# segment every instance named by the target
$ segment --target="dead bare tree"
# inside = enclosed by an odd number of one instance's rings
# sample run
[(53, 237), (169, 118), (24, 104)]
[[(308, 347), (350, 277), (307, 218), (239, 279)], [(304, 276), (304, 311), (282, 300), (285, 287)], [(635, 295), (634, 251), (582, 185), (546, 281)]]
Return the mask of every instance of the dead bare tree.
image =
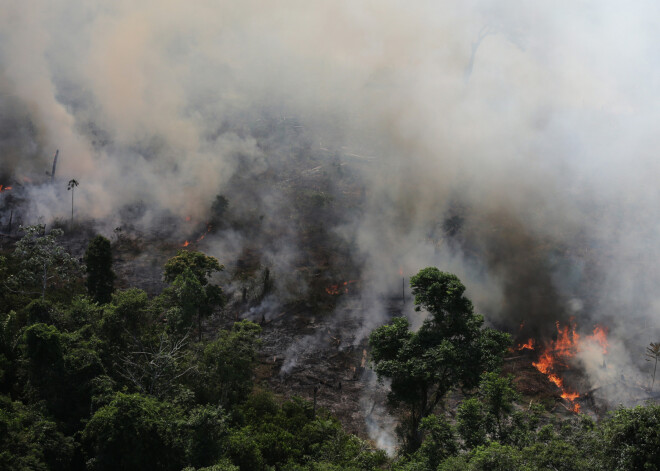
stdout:
[(646, 352), (645, 356), (647, 361), (654, 361), (654, 368), (652, 380), (651, 393), (653, 390), (655, 379), (657, 368), (657, 364), (660, 359), (660, 343), (650, 343), (650, 346), (646, 348)]
[(477, 39), (472, 43), (471, 48), (471, 55), (467, 66), (464, 72), (464, 81), (467, 83), (469, 80), (472, 73), (476, 56), (477, 51), (483, 40), (488, 36), (497, 33), (490, 25), (485, 25), (480, 31)]
[(180, 339), (176, 340), (171, 339), (167, 334), (163, 333), (158, 337), (158, 343), (150, 347), (139, 346), (137, 350), (131, 352), (120, 358), (121, 363), (119, 374), (133, 384), (140, 392), (163, 398), (176, 385), (176, 380), (192, 372), (195, 368), (191, 366), (186, 368), (181, 366), (185, 355), (185, 348), (188, 342), (188, 333)]

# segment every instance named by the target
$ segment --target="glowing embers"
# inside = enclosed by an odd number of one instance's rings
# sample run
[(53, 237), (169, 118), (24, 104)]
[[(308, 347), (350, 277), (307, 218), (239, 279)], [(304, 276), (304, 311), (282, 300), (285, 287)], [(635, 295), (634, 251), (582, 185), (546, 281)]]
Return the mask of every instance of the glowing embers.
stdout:
[(12, 189), (12, 186), (3, 186), (1, 183), (0, 185), (0, 192), (3, 192), (8, 191)]
[(347, 294), (349, 293), (349, 287), (351, 284), (358, 283), (359, 280), (350, 280), (342, 283), (338, 284), (331, 285), (325, 288), (326, 293), (330, 295), (334, 295)]
[[(571, 411), (578, 413), (581, 406), (575, 402), (581, 395), (577, 392), (572, 390), (564, 385), (564, 380), (560, 375), (570, 368), (570, 362), (586, 343), (597, 344), (600, 348), (603, 354), (607, 354), (607, 329), (596, 324), (592, 334), (582, 338), (576, 331), (575, 325), (561, 327), (557, 321), (557, 338), (544, 345), (540, 350), (539, 360), (532, 363), (535, 368), (542, 373), (561, 390), (561, 396), (571, 404)], [(534, 350), (534, 342), (531, 338), (526, 344), (519, 346), (518, 351), (526, 348)]]

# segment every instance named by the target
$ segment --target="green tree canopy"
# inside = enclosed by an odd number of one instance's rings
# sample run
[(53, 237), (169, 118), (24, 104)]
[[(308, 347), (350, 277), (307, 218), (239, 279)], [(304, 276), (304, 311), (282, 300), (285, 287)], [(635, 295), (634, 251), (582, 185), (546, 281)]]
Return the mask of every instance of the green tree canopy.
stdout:
[(234, 404), (243, 401), (252, 389), (252, 382), (253, 368), (256, 361), (257, 348), (260, 343), (259, 335), (262, 329), (256, 324), (246, 320), (235, 323), (230, 331), (221, 331), (217, 339), (206, 346), (203, 353), (200, 392), (206, 402), (215, 403), (220, 403), (224, 405)]
[(18, 281), (24, 285), (40, 287), (41, 298), (45, 297), (47, 288), (56, 281), (65, 282), (70, 281), (80, 268), (79, 263), (61, 246), (56, 241), (64, 233), (59, 229), (52, 229), (49, 234), (45, 234), (45, 226), (40, 224), (22, 228), (26, 235), (16, 243), (14, 254), (20, 261), (20, 271), (18, 275)]
[(603, 438), (603, 446), (606, 469), (619, 471), (628, 470), (642, 470), (655, 471), (660, 470), (660, 405), (649, 405), (627, 409), (623, 408), (616, 411), (602, 424)]
[(71, 462), (75, 447), (72, 437), (65, 437), (58, 429), (57, 424), (44, 417), (42, 413), (6, 396), (0, 396), (0, 469), (21, 471), (44, 470), (62, 471), (71, 469)]
[(102, 304), (110, 302), (114, 288), (114, 281), (116, 276), (112, 270), (112, 257), (111, 244), (109, 240), (101, 235), (98, 235), (88, 243), (84, 258), (87, 276), (86, 284), (89, 295), (96, 301)]
[(215, 258), (196, 251), (179, 250), (176, 256), (167, 261), (164, 268), (164, 277), (166, 281), (172, 284), (179, 310), (172, 310), (168, 316), (177, 327), (187, 327), (191, 322), (193, 317), (197, 316), (198, 338), (201, 342), (201, 324), (202, 318), (207, 317), (212, 313), (214, 308), (222, 305), (224, 301), (222, 290), (219, 286), (209, 283), (209, 277), (214, 273), (225, 269)]
[[(206, 294), (202, 285), (191, 269), (186, 267), (183, 272), (176, 277), (173, 283), (174, 291), (178, 304), (180, 314), (176, 320), (180, 327), (188, 327), (191, 323), (193, 318), (196, 317), (198, 325), (198, 337), (201, 341), (201, 319), (204, 308), (207, 304)], [(169, 317), (173, 319), (174, 315)]]
[(201, 285), (204, 286), (208, 284), (208, 279), (213, 273), (224, 270), (224, 266), (220, 264), (215, 257), (209, 256), (197, 251), (179, 250), (176, 255), (167, 261), (164, 267), (164, 278), (166, 282), (171, 283), (175, 280), (177, 276), (182, 275), (186, 269), (190, 269)]
[(88, 468), (98, 470), (133, 470), (140, 471), (148, 469), (171, 470), (180, 470), (185, 466), (184, 453), (184, 445), (179, 436), (177, 428), (182, 417), (179, 411), (171, 405), (143, 395), (118, 393), (110, 403), (96, 411), (87, 424), (82, 434), (82, 442), (89, 457)]
[(430, 314), (417, 332), (410, 331), (408, 321), (404, 318), (394, 318), (390, 324), (374, 329), (369, 338), (374, 369), (380, 379), (387, 378), (391, 380), (389, 399), (393, 405), (405, 404), (410, 418), (401, 431), (408, 451), (415, 451), (421, 443), (420, 424), (421, 420), (431, 414), (449, 391), (457, 387), (471, 389), (477, 386), (482, 372), (497, 369), (510, 342), (509, 335), (483, 326), (484, 318), (474, 313), (472, 303), (464, 295), (465, 287), (456, 276), (431, 267), (422, 270), (411, 278), (412, 291), (415, 296), (416, 310), (425, 310)]

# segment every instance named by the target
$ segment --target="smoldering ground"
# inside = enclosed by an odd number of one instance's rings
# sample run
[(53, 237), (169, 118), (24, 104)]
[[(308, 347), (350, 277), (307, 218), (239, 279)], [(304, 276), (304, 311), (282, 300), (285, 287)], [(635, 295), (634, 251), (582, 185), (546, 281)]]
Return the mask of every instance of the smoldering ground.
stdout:
[[(314, 236), (308, 227), (287, 224), (292, 206), (325, 221), (323, 235), (335, 238), (357, 268), (368, 309), (361, 314), (365, 333), (386, 319), (378, 299), (399, 288), (399, 268), (408, 276), (428, 264), (457, 273), (468, 287), (468, 294), (490, 323), (514, 331), (524, 320), (525, 335), (550, 336), (555, 322), (574, 321), (588, 330), (595, 322), (605, 324), (627, 354), (610, 360), (618, 369), (638, 370), (648, 335), (658, 335), (657, 255), (660, 239), (656, 147), (658, 54), (657, 5), (646, 1), (623, 6), (618, 2), (421, 1), (411, 5), (402, 1), (276, 2), (94, 2), (32, 0), (5, 5), (0, 16), (0, 152), (2, 178), (23, 183), (24, 202), (16, 209), (26, 223), (67, 217), (69, 206), (65, 185), (71, 177), (80, 181), (75, 208), (79, 217), (93, 218), (105, 234), (127, 222), (144, 230), (167, 224), (170, 238), (188, 238), (187, 216), (204, 228), (218, 195), (226, 195), (233, 212), (260, 222), (258, 231), (224, 228), (209, 237), (208, 250), (220, 258), (245, 256), (247, 248), (263, 244), (274, 273), (295, 273), (300, 260), (301, 242)], [(56, 148), (62, 151), (54, 184), (44, 173)], [(331, 218), (322, 213), (324, 197), (347, 204)], [(309, 193), (287, 191), (287, 182), (312, 183)], [(327, 184), (340, 173), (347, 184)], [(318, 201), (316, 206), (300, 202), (300, 195)]]

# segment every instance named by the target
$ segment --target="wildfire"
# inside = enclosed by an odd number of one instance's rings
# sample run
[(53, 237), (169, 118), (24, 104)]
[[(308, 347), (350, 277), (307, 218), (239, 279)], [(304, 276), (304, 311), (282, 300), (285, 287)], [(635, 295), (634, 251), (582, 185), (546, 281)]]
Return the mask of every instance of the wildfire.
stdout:
[(0, 192), (8, 191), (12, 189), (12, 186), (3, 186), (1, 183), (0, 186)]
[(593, 334), (587, 337), (590, 340), (600, 345), (603, 354), (607, 354), (607, 349), (608, 345), (607, 338), (607, 328), (603, 327), (599, 325), (596, 325), (593, 331)]
[[(198, 242), (199, 242), (204, 239), (207, 234), (211, 231), (212, 227), (211, 225), (207, 223), (207, 228), (205, 233), (204, 233), (193, 242)], [(187, 240), (182, 244), (180, 245), (183, 247), (188, 247), (192, 242), (192, 241)], [(188, 221), (190, 217), (186, 217), (186, 221)]]
[[(561, 396), (571, 404), (573, 412), (578, 413), (580, 410), (580, 405), (575, 402), (580, 396), (580, 394), (564, 386), (564, 381), (559, 375), (560, 372), (569, 368), (570, 359), (574, 357), (581, 349), (581, 345), (586, 341), (598, 344), (601, 347), (603, 355), (607, 353), (607, 329), (596, 324), (592, 334), (587, 336), (581, 342), (581, 336), (575, 331), (575, 325), (570, 326), (560, 327), (559, 322), (556, 323), (558, 334), (557, 339), (546, 345), (539, 358), (538, 362), (532, 362), (533, 366), (539, 371), (547, 376), (549, 380), (557, 386), (562, 392)], [(533, 348), (533, 339), (530, 339), (526, 344), (518, 348), (518, 350), (525, 348)]]
[(338, 295), (344, 293), (348, 294), (349, 290), (349, 285), (358, 282), (358, 280), (350, 280), (339, 284), (331, 285), (325, 288), (326, 293), (330, 295)]
[(535, 342), (533, 338), (531, 338), (524, 344), (519, 344), (516, 350), (520, 351), (521, 350), (527, 349), (530, 350), (534, 350), (534, 344)]

